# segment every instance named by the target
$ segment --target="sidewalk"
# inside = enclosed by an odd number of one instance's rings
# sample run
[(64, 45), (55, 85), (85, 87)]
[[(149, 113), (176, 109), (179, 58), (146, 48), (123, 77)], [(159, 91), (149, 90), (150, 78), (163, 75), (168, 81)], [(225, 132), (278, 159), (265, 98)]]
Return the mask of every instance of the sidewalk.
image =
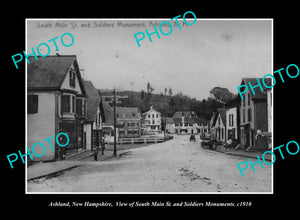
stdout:
[[(94, 152), (92, 151), (85, 151), (73, 156), (67, 158), (67, 159), (59, 161), (51, 162), (41, 162), (27, 167), (27, 181), (51, 175), (54, 175), (60, 172), (68, 170), (82, 165), (84, 160), (94, 161)], [(98, 154), (98, 161), (103, 161), (114, 157), (113, 155), (113, 151), (107, 151), (106, 150), (105, 155), (101, 155), (101, 150)], [(118, 150), (116, 158), (120, 157), (123, 154), (130, 152), (129, 150)]]
[[(263, 159), (262, 157), (265, 151), (253, 151), (237, 150), (229, 149), (225, 152), (224, 153), (232, 155), (239, 156), (248, 157), (246, 158), (244, 159), (248, 160), (247, 158), (253, 158), (257, 159), (257, 155), (262, 161)], [(272, 154), (268, 153), (266, 155), (265, 153), (264, 159), (267, 161), (272, 161), (271, 155)]]

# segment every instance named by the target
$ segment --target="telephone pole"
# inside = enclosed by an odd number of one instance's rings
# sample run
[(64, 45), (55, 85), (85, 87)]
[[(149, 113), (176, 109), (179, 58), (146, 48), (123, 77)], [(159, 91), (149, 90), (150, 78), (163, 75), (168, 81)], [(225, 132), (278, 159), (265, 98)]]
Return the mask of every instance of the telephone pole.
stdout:
[(114, 120), (114, 148), (113, 155), (116, 156), (117, 156), (116, 141), (116, 91), (114, 87), (113, 92), (113, 104)]

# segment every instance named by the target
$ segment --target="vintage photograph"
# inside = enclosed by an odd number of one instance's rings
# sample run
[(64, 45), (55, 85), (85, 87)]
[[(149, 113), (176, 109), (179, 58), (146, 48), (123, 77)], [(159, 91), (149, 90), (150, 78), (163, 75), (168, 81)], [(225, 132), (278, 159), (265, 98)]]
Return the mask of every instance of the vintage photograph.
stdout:
[[(273, 111), (273, 88), (268, 88), (264, 85), (271, 85), (272, 78), (262, 78), (267, 74), (273, 74), (273, 19), (195, 19), (191, 16), (185, 19), (181, 16), (176, 19), (169, 18), (153, 19), (26, 19), (26, 55), (24, 60), (26, 67), (26, 142), (29, 152), (26, 159), (26, 174), (25, 185), (27, 194), (61, 193), (104, 194), (153, 194), (273, 194), (273, 175), (272, 154), (263, 154), (267, 151), (272, 151)], [(247, 84), (248, 90), (241, 95), (236, 88)]]

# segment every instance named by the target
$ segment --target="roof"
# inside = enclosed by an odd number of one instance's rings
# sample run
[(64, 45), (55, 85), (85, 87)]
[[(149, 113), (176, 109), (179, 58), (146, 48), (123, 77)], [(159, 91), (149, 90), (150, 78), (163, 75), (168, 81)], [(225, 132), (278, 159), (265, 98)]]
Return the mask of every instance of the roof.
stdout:
[(174, 118), (165, 118), (166, 122), (166, 124), (174, 124), (175, 123), (173, 119)]
[(100, 104), (100, 101), (101, 99), (98, 93), (96, 88), (93, 85), (91, 81), (84, 81), (84, 85), (87, 95), (87, 121), (95, 121), (96, 119), (97, 111)]
[[(262, 82), (263, 78), (243, 78), (242, 79), (241, 85), (247, 85), (248, 87), (248, 92), (249, 90), (252, 97), (252, 99), (267, 99), (267, 96), (265, 91), (261, 91), (260, 87), (259, 86), (254, 88), (253, 89), (255, 93), (255, 95), (253, 94), (249, 84), (249, 81), (251, 85), (254, 86), (258, 85), (258, 83), (257, 79), (260, 81), (262, 86), (263, 86), (263, 84)], [(267, 86), (271, 86), (272, 83), (271, 78), (265, 78), (264, 81)], [(266, 91), (266, 88), (262, 88), (265, 89)]]
[(179, 112), (175, 112), (173, 116), (173, 118), (181, 118), (182, 116), (186, 118), (194, 116), (196, 116), (194, 112), (192, 111), (177, 111)]
[(148, 112), (149, 113), (153, 111), (159, 114), (162, 114), (160, 112), (152, 108), (152, 107), (151, 105), (151, 109), (143, 113), (142, 112), (142, 116), (146, 116)]
[(32, 90), (55, 90), (60, 89), (63, 82), (72, 64), (74, 64), (79, 82), (79, 85), (82, 91), (83, 95), (85, 95), (85, 91), (82, 80), (80, 72), (76, 58), (76, 55), (65, 55), (55, 56), (57, 55), (51, 56), (52, 55), (45, 57), (37, 56), (37, 60), (32, 56), (28, 58), (30, 63), (27, 66), (27, 89)]
[(217, 108), (218, 114), (219, 114), (224, 125), (226, 125), (226, 109), (224, 108), (219, 108), (218, 110)]
[(180, 118), (173, 118), (173, 120), (175, 124), (179, 124), (182, 123), (182, 119)]
[(100, 105), (101, 111), (103, 111), (104, 114), (103, 125), (107, 125), (112, 126), (114, 125), (114, 119), (113, 110), (108, 102), (102, 101), (101, 100), (102, 105)]
[(91, 81), (86, 81), (86, 79), (84, 82), (84, 86), (88, 97), (91, 98), (100, 98), (100, 96), (97, 89), (96, 89)]
[(88, 98), (87, 101), (87, 119), (85, 120), (90, 121), (95, 121), (96, 119), (97, 111), (100, 104), (100, 97), (99, 99), (97, 98)]
[(116, 107), (116, 111), (117, 113), (118, 119), (140, 119), (141, 117), (140, 111), (139, 111), (138, 107)]

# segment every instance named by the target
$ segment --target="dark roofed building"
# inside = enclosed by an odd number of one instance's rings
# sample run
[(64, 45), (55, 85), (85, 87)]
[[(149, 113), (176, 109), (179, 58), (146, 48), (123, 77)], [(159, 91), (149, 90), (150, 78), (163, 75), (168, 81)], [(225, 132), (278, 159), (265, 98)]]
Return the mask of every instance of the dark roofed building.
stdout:
[(96, 88), (94, 86), (91, 81), (84, 81), (84, 84), (87, 95), (87, 115), (86, 122), (84, 126), (84, 131), (86, 135), (86, 148), (89, 150), (95, 150), (93, 149), (98, 148), (101, 146), (102, 136), (102, 124), (104, 116), (103, 113), (104, 113), (101, 109), (101, 99), (98, 93)]
[(136, 107), (116, 107), (116, 112), (117, 120), (120, 125), (118, 132), (120, 138), (125, 137), (137, 137), (141, 136), (141, 115), (140, 110)]
[(203, 133), (207, 134), (208, 132), (208, 121), (202, 117), (200, 118), (196, 115), (194, 111), (177, 111), (179, 112), (175, 112), (172, 119), (173, 119), (175, 126), (175, 132), (180, 134), (183, 133), (190, 134)]
[[(76, 57), (74, 54), (69, 56), (52, 56), (42, 57), (38, 56), (38, 61), (33, 57), (29, 57), (30, 64), (27, 64), (27, 143), (30, 150), (31, 146), (36, 143), (44, 140), (50, 137), (56, 137), (56, 135), (62, 132), (67, 134), (69, 138), (69, 142), (67, 146), (62, 148), (55, 142), (52, 143), (54, 147), (54, 152), (49, 145), (45, 145), (46, 149), (45, 154), (41, 157), (34, 157), (34, 160), (51, 160), (64, 159), (67, 155), (81, 151), (86, 148), (83, 126), (87, 116), (86, 97), (86, 93)], [(62, 134), (60, 138), (61, 143), (68, 141)]]
[[(241, 86), (242, 85), (247, 85), (248, 87), (248, 91), (250, 91), (252, 99), (265, 99), (267, 98), (266, 93), (267, 88), (265, 88), (262, 82), (263, 79), (261, 78), (242, 78)], [(271, 78), (265, 78), (265, 80), (264, 81), (267, 86), (270, 86), (272, 83)], [(260, 86), (258, 86), (256, 87), (254, 86), (258, 85), (258, 81), (256, 80), (259, 80), (261, 84), (263, 90), (262, 92)], [(256, 88), (253, 88), (255, 95), (253, 93), (251, 88), (250, 87), (249, 82), (252, 86)]]

